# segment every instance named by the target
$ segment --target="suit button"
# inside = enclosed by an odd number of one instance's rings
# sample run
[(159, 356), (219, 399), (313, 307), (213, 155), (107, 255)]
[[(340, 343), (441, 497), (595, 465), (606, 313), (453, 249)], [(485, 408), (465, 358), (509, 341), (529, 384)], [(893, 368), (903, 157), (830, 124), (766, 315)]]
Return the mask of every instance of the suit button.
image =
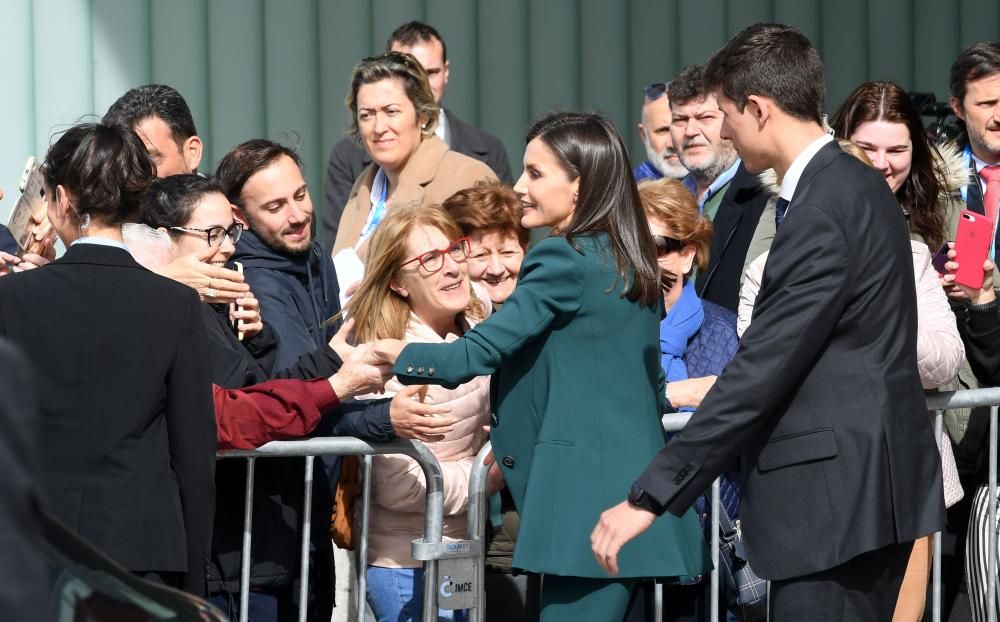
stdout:
[(413, 372), (414, 371), (414, 367), (412, 365), (408, 365), (406, 369), (406, 373), (409, 374)]
[(503, 457), (501, 462), (505, 467), (509, 468), (513, 468), (515, 463), (514, 459), (509, 455)]
[(420, 367), (418, 367), (416, 371), (418, 375), (422, 375), (424, 373), (424, 369), (421, 365)]
[(672, 480), (675, 485), (679, 485), (682, 483), (683, 479), (682, 477), (678, 476)]
[(435, 372), (435, 368), (433, 367), (429, 367), (427, 371), (428, 376), (433, 376)]

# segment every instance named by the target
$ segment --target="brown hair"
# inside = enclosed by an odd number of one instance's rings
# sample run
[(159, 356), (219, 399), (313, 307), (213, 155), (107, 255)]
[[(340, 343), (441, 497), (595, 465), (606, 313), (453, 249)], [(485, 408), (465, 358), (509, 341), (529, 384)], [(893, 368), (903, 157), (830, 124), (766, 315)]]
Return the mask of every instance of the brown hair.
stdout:
[[(371, 238), (364, 277), (357, 290), (347, 303), (344, 311), (355, 320), (354, 335), (358, 343), (381, 339), (403, 339), (410, 314), (408, 301), (390, 288), (390, 282), (397, 277), (400, 265), (409, 258), (404, 256), (406, 252), (406, 239), (413, 228), (418, 225), (427, 225), (437, 228), (452, 240), (462, 237), (461, 231), (445, 210), (440, 205), (422, 205), (414, 203), (395, 207), (388, 211)], [(478, 297), (473, 293), (464, 315), (477, 319), (485, 318), (485, 311)]]
[(376, 56), (363, 59), (353, 70), (349, 90), (344, 102), (351, 113), (349, 128), (350, 133), (355, 135), (359, 132), (357, 116), (357, 94), (362, 85), (375, 83), (385, 80), (399, 80), (408, 98), (415, 108), (417, 118), (421, 126), (423, 139), (433, 135), (440, 115), (440, 107), (435, 100), (425, 70), (415, 57), (407, 53), (389, 51)]
[(521, 209), (520, 200), (511, 187), (498, 181), (479, 181), (474, 186), (456, 192), (443, 202), (443, 206), (466, 236), (477, 233), (494, 232), (515, 238), (525, 251), (529, 240), (529, 231), (520, 224)]
[(864, 122), (883, 121), (906, 125), (912, 144), (912, 160), (910, 173), (895, 194), (900, 204), (907, 213), (910, 230), (923, 238), (931, 248), (938, 248), (944, 243), (946, 235), (946, 221), (943, 205), (938, 200), (943, 188), (947, 188), (946, 177), (941, 158), (935, 146), (929, 141), (918, 109), (904, 89), (895, 83), (884, 81), (868, 81), (856, 87), (834, 115), (832, 124), (837, 136), (848, 139)]
[(678, 180), (661, 179), (653, 181), (643, 181), (638, 187), (640, 198), (648, 216), (652, 216), (662, 221), (670, 230), (673, 238), (686, 244), (695, 245), (694, 266), (703, 271), (707, 268), (709, 257), (709, 250), (713, 232), (712, 223), (701, 213), (692, 193)]

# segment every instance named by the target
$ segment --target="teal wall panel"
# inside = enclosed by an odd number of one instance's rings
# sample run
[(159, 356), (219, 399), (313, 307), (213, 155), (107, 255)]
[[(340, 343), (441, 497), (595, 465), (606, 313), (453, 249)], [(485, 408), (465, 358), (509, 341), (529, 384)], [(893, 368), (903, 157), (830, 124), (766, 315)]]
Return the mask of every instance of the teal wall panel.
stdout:
[(703, 61), (737, 31), (759, 21), (783, 21), (801, 28), (817, 46), (827, 66), (827, 109), (832, 111), (855, 85), (869, 78), (895, 79), (908, 89), (931, 91), (946, 98), (949, 67), (959, 49), (974, 42), (1000, 38), (1000, 4), (995, 0), (633, 0), (197, 0), (5, 0), (0, 3), (0, 22), (6, 27), (0, 50), (7, 62), (0, 114), (6, 121), (0, 148), (0, 185), (9, 195), (0, 205), (0, 220), (6, 220), (16, 196), (16, 182), (26, 155), (43, 156), (51, 135), (80, 119), (101, 116), (111, 102), (127, 89), (152, 80), (173, 85), (187, 98), (207, 149), (201, 169), (208, 173), (233, 145), (256, 136), (295, 141), (303, 154), (314, 200), (319, 205), (326, 160), (331, 146), (344, 135), (349, 118), (343, 103), (351, 70), (360, 58), (381, 51), (390, 32), (406, 20), (424, 20), (440, 29), (448, 44), (451, 73), (445, 104), (458, 115), (497, 135), (507, 146), (515, 175), (520, 173), (524, 133), (531, 121), (550, 109), (594, 109), (604, 111), (620, 129), (636, 159), (644, 156), (635, 126), (639, 121), (643, 85), (671, 78), (684, 65)]

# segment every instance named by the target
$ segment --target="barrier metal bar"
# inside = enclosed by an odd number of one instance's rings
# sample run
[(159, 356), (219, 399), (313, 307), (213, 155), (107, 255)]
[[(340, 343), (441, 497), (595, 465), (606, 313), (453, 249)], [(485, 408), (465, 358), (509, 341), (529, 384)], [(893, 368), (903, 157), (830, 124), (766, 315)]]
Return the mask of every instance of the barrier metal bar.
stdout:
[(371, 494), (372, 456), (364, 456), (362, 464), (363, 489), (362, 496), (361, 540), (358, 546), (358, 556), (356, 564), (357, 591), (356, 598), (356, 622), (365, 622), (366, 616), (366, 584), (367, 578), (366, 573), (367, 565)]
[[(312, 463), (315, 456), (330, 455), (356, 455), (367, 456), (385, 454), (402, 454), (413, 458), (421, 468), (425, 476), (426, 486), (426, 504), (423, 542), (436, 543), (442, 542), (443, 514), (443, 478), (441, 468), (434, 454), (419, 441), (397, 440), (385, 443), (370, 443), (354, 437), (318, 437), (304, 440), (290, 441), (273, 441), (253, 450), (226, 450), (216, 453), (219, 459), (240, 457), (250, 459), (262, 457), (307, 457), (307, 476), (311, 485)], [(429, 560), (424, 563), (425, 578), (422, 617), (423, 622), (437, 622), (437, 593), (434, 578), (437, 574), (437, 560)], [(248, 602), (249, 582), (241, 580), (241, 603)], [(303, 598), (300, 602), (300, 620), (308, 606)], [(245, 543), (244, 563), (249, 563), (249, 543)], [(311, 486), (307, 486), (307, 508), (311, 503)], [(307, 527), (311, 514), (306, 510), (304, 521)], [(301, 566), (308, 572), (308, 560)], [(302, 575), (303, 586), (307, 581), (307, 575)], [(304, 538), (308, 538), (308, 529), (304, 529)], [(252, 507), (252, 494), (247, 506)], [(241, 611), (241, 617), (246, 610), (245, 605)], [(307, 560), (308, 547), (305, 556)]]
[(475, 602), (479, 605), (468, 610), (467, 622), (483, 622), (485, 606), (485, 528), (488, 511), (488, 497), (486, 493), (487, 480), (490, 467), (483, 462), (492, 450), (491, 444), (488, 440), (478, 453), (470, 470), (469, 493), (469, 498), (467, 510), (467, 538), (472, 541), (479, 541), (483, 543), (483, 554), (479, 560), (477, 568), (477, 580), (474, 585), (476, 592)]
[[(941, 622), (941, 608), (942, 604), (941, 600), (942, 596), (941, 591), (941, 532), (937, 532), (933, 535), (932, 568), (932, 614), (933, 622)], [(940, 454), (942, 440), (944, 411), (938, 409), (935, 414), (935, 437), (939, 452)]]
[(300, 603), (298, 621), (306, 622), (307, 616), (309, 561), (309, 555), (311, 536), (311, 523), (313, 476), (315, 456), (305, 456), (304, 491), (302, 541), (300, 552), (301, 556), (300, 567), (300, 588), (299, 597)]
[(989, 456), (988, 521), (988, 545), (989, 549), (988, 562), (988, 622), (996, 622), (997, 618), (996, 602), (997, 578), (997, 439), (998, 407), (993, 405), (990, 411)]
[(710, 592), (711, 600), (710, 606), (711, 622), (718, 622), (720, 613), (719, 608), (719, 566), (720, 562), (719, 555), (719, 526), (720, 520), (719, 516), (720, 500), (720, 479), (716, 478), (713, 482), (711, 489), (711, 560), (713, 564), (713, 569), (711, 575), (711, 588)]
[[(247, 469), (245, 495), (244, 531), (242, 541), (241, 576), (241, 586), (249, 585), (250, 575), (250, 555), (253, 499), (254, 495), (255, 457), (247, 458)], [(241, 588), (239, 622), (248, 622), (248, 609), (249, 591)]]

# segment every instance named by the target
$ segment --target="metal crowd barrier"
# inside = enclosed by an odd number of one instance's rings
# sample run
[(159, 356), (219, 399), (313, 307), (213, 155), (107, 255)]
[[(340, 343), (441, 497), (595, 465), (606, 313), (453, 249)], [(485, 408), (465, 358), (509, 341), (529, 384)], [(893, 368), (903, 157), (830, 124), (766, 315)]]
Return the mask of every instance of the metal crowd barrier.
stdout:
[(230, 450), (218, 452), (217, 458), (246, 458), (247, 472), (240, 589), (240, 622), (246, 622), (248, 613), (251, 549), (251, 540), (255, 461), (259, 458), (274, 457), (305, 457), (303, 536), (301, 547), (301, 573), (299, 621), (306, 621), (308, 596), (309, 547), (314, 459), (317, 455), (364, 455), (363, 468), (364, 477), (361, 542), (359, 549), (358, 578), (358, 621), (364, 620), (365, 612), (365, 571), (367, 555), (368, 520), (371, 490), (370, 483), (371, 456), (381, 454), (402, 454), (412, 458), (420, 465), (426, 480), (426, 504), (423, 539), (413, 542), (413, 558), (424, 561), (424, 576), (422, 620), (426, 622), (436, 622), (438, 605), (437, 581), (432, 579), (438, 576), (439, 560), (459, 558), (463, 553), (475, 556), (474, 547), (462, 547), (460, 543), (442, 543), (443, 509), (443, 479), (440, 465), (431, 451), (418, 441), (397, 440), (387, 443), (370, 443), (354, 437), (320, 437), (295, 441), (274, 441), (254, 450)]
[[(482, 463), (492, 448), (488, 442), (477, 455), (470, 473), (466, 541), (442, 542), (443, 510), (443, 481), (440, 466), (434, 454), (420, 442), (399, 440), (387, 443), (369, 443), (353, 437), (325, 437), (298, 441), (274, 441), (254, 450), (232, 450), (219, 452), (218, 458), (247, 458), (247, 477), (240, 594), (240, 622), (246, 622), (249, 587), (254, 465), (256, 459), (262, 457), (306, 457), (299, 621), (306, 620), (308, 561), (313, 464), (316, 455), (364, 455), (361, 530), (358, 567), (357, 620), (363, 622), (365, 614), (365, 574), (371, 489), (371, 456), (381, 454), (404, 454), (416, 460), (423, 470), (427, 483), (424, 537), (412, 543), (412, 558), (424, 562), (422, 622), (435, 622), (438, 608), (467, 609), (469, 622), (482, 622), (484, 616), (485, 550), (485, 528), (488, 504), (486, 483), (489, 466)], [(988, 542), (988, 622), (997, 622), (997, 512), (998, 410), (1000, 391), (1000, 387), (934, 394), (927, 399), (928, 410), (935, 411), (935, 437), (940, 448), (944, 410), (990, 406), (988, 519), (990, 527)], [(715, 622), (726, 612), (719, 610), (719, 522), (720, 486), (717, 478), (711, 488), (711, 555), (713, 566), (710, 578), (710, 621)], [(941, 535), (939, 531), (933, 535), (933, 563), (932, 620), (941, 621)], [(663, 416), (664, 431), (681, 431), (693, 413), (672, 413)], [(657, 583), (654, 596), (654, 621), (662, 621), (662, 586)]]

